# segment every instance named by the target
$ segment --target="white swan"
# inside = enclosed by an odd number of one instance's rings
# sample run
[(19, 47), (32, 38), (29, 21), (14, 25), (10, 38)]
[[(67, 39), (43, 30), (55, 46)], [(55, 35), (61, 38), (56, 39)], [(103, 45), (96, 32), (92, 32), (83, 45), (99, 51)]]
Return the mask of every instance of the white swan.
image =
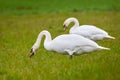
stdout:
[(71, 22), (74, 22), (75, 23), (71, 29), (70, 29), (69, 33), (72, 34), (77, 34), (83, 36), (92, 40), (102, 40), (103, 38), (107, 38), (116, 39), (114, 37), (110, 36), (109, 36), (107, 32), (101, 29), (96, 27), (97, 26), (89, 25), (83, 25), (79, 26), (79, 23), (77, 19), (73, 17), (69, 18), (64, 21), (63, 27), (64, 25), (64, 30), (66, 30), (66, 29)]
[(30, 53), (30, 57), (32, 57), (37, 49), (38, 49), (41, 42), (42, 37), (45, 35), (44, 45), (45, 49), (46, 49), (50, 51), (55, 51), (59, 53), (64, 53), (62, 54), (67, 53), (71, 56), (69, 57), (72, 58), (73, 53), (78, 54), (80, 54), (84, 52), (90, 52), (96, 50), (100, 50), (102, 49), (109, 50), (109, 48), (107, 48), (100, 46), (96, 43), (93, 41), (78, 35), (74, 34), (67, 34), (61, 35), (52, 40), (51, 37), (51, 35), (48, 31), (44, 30), (41, 32), (40, 32), (36, 41), (32, 47)]

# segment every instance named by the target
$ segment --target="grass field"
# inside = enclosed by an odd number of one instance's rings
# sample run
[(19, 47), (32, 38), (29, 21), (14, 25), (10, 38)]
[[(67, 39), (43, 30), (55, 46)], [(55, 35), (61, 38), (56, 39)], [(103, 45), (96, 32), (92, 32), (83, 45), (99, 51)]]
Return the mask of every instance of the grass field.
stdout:
[(72, 11), (73, 12), (88, 11), (93, 11), (95, 10), (100, 11), (104, 11), (108, 10), (106, 11), (113, 10), (119, 10), (120, 8), (120, 4), (119, 6), (120, 0), (108, 0), (110, 1), (106, 0), (89, 0), (91, 1), (87, 0), (60, 0), (62, 1), (54, 0), (33, 0), (35, 1), (31, 0), (0, 0), (0, 14), (4, 15), (13, 14), (20, 14), (18, 15), (25, 14), (30, 14), (45, 13), (52, 13), (52, 12), (56, 13), (63, 12), (61, 13), (66, 12)]
[[(83, 1), (83, 4), (88, 5), (86, 6), (82, 5), (82, 1), (80, 2), (78, 3), (79, 0), (76, 0), (76, 3), (73, 2), (74, 7), (69, 3), (67, 8), (63, 8), (66, 4), (64, 3), (69, 1), (70, 0), (65, 0), (65, 2), (61, 1), (61, 2), (61, 4), (57, 4), (60, 3), (60, 2), (54, 1), (53, 0), (53, 4), (59, 6), (57, 7), (49, 6), (49, 8), (44, 6), (44, 4), (49, 5), (50, 1), (47, 2), (43, 1), (39, 1), (35, 3), (31, 1), (26, 5), (27, 0), (25, 0), (25, 3), (21, 0), (20, 1), (14, 0), (11, 3), (7, 0), (1, 0), (0, 3), (0, 45), (1, 43), (0, 52), (0, 80), (120, 80), (120, 35), (119, 37), (120, 31), (120, 5), (116, 5), (120, 0), (110, 0), (107, 4), (107, 0), (101, 0), (101, 4), (97, 5), (99, 2), (95, 0), (90, 0), (97, 3), (92, 3), (90, 7), (88, 6), (89, 2), (86, 0)], [(42, 43), (40, 48), (36, 53), (34, 57), (30, 59), (29, 57), (29, 53), (30, 49), (35, 41), (39, 32), (45, 29), (51, 32), (52, 38), (54, 38), (59, 35), (62, 34), (68, 33), (69, 29), (65, 32), (63, 30), (62, 24), (66, 18), (71, 17), (77, 17), (81, 25), (84, 24), (90, 24), (95, 25), (105, 30), (112, 36), (116, 37), (115, 41), (110, 39), (105, 39), (101, 41), (96, 41), (99, 45), (111, 48), (111, 50), (109, 51), (97, 51), (77, 56), (73, 56), (73, 60), (70, 60), (68, 55), (62, 55), (58, 53), (45, 50)], [(24, 9), (21, 9), (19, 10), (14, 7), (18, 7), (19, 6), (25, 7), (26, 8)], [(104, 3), (105, 4), (104, 8), (100, 6)], [(75, 8), (79, 6), (79, 3), (81, 4), (79, 8), (77, 9)], [(29, 7), (31, 7), (31, 10), (25, 9)], [(5, 1), (8, 1), (8, 2), (5, 3)], [(19, 3), (18, 5), (15, 3)], [(41, 6), (37, 5), (41, 4)], [(73, 24), (69, 25), (72, 26)], [(71, 9), (68, 8), (71, 7)]]

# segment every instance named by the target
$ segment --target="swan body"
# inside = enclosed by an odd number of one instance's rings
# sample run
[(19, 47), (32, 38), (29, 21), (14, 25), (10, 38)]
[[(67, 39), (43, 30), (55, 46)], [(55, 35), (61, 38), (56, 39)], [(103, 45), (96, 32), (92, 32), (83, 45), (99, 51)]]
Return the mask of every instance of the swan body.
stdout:
[(45, 49), (47, 49), (49, 51), (56, 51), (56, 52), (64, 54), (67, 53), (71, 56), (69, 57), (72, 58), (73, 53), (78, 54), (80, 54), (84, 52), (90, 52), (96, 50), (100, 50), (102, 49), (109, 50), (109, 48), (107, 48), (100, 46), (95, 42), (93, 41), (78, 35), (74, 34), (64, 34), (57, 37), (52, 40), (51, 37), (50, 33), (46, 30), (42, 30), (44, 31), (40, 32), (36, 41), (32, 47), (30, 53), (30, 57), (35, 54), (33, 53), (39, 48), (42, 37), (45, 35), (44, 45)]
[(71, 22), (74, 22), (75, 23), (71, 29), (70, 29), (69, 33), (72, 34), (77, 34), (83, 36), (92, 40), (102, 40), (104, 38), (108, 38), (115, 39), (115, 38), (109, 35), (108, 34), (107, 32), (101, 29), (96, 27), (97, 26), (89, 25), (83, 25), (79, 26), (79, 23), (77, 19), (73, 17), (71, 18), (69, 18), (66, 20), (65, 21), (63, 25), (64, 25), (64, 30), (66, 30), (66, 29)]

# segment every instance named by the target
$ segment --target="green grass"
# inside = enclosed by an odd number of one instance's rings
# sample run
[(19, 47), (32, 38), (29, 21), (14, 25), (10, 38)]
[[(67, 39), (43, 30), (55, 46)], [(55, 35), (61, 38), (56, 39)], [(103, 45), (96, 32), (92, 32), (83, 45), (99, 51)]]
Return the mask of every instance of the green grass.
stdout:
[[(120, 0), (65, 0), (33, 0), (0, 0), (0, 55), (0, 80), (120, 80), (120, 35), (119, 37), (120, 31)], [(66, 32), (63, 31), (63, 25), (62, 25), (65, 19), (69, 18), (70, 17), (77, 17), (81, 25), (84, 24), (90, 24), (95, 25), (105, 30), (112, 36), (116, 37), (115, 41), (110, 39), (105, 39), (101, 41), (96, 41), (99, 45), (111, 48), (111, 50), (109, 51), (97, 51), (77, 56), (73, 56), (73, 60), (70, 60), (68, 55), (62, 55), (58, 53), (45, 50), (43, 46), (43, 40), (41, 46), (36, 53), (34, 57), (30, 59), (29, 56), (29, 52), (37, 37), (40, 31), (47, 29), (51, 34), (53, 39), (54, 38), (59, 35), (62, 34), (68, 33), (70, 26)], [(72, 26), (73, 24), (69, 25)]]
[[(56, 14), (56, 13), (45, 14), (31, 15), (26, 15), (18, 16), (20, 15), (2, 16), (0, 18), (0, 45), (1, 43), (0, 52), (0, 80), (79, 80), (119, 80), (120, 78), (120, 48), (120, 35), (119, 37), (120, 31), (120, 23), (119, 25), (120, 17), (120, 12), (112, 11), (97, 12), (95, 11), (93, 12), (81, 12), (73, 13), (75, 12), (60, 13)], [(40, 48), (32, 59), (29, 58), (29, 53), (30, 49), (35, 41), (39, 32), (45, 29), (52, 33), (51, 34), (53, 38), (61, 34), (68, 33), (69, 30), (66, 32), (63, 31), (63, 27), (62, 26), (63, 22), (66, 18), (71, 17), (71, 15), (79, 19), (80, 24), (92, 24), (97, 26), (105, 30), (106, 30), (109, 34), (117, 38), (115, 40), (105, 39), (101, 41), (96, 41), (99, 45), (111, 48), (111, 50), (109, 51), (97, 51), (77, 56), (73, 56), (72, 60), (69, 59), (68, 55), (62, 55), (58, 53), (45, 50), (42, 43)]]
[(4, 15), (13, 14), (20, 14), (18, 15), (25, 14), (33, 14), (46, 13), (50, 13), (55, 12), (53, 13), (66, 12), (74, 12), (87, 11), (91, 11), (98, 10), (96, 11), (115, 10), (120, 10), (120, 4), (119, 6), (120, 0), (108, 0), (110, 1), (106, 0), (89, 0), (91, 1), (87, 0), (33, 0), (35, 1), (31, 0), (0, 0), (0, 14)]

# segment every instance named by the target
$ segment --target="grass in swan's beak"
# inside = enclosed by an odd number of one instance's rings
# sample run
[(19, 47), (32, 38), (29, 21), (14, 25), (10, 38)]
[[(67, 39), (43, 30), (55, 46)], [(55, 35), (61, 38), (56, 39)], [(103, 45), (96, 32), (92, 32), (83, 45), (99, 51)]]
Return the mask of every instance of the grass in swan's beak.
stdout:
[[(26, 15), (10, 15), (0, 16), (0, 42), (1, 46), (0, 51), (0, 80), (79, 80), (119, 80), (120, 78), (120, 35), (119, 37), (120, 31), (120, 23), (119, 25), (120, 17), (120, 11), (111, 11), (107, 12), (104, 11), (100, 12), (80, 12), (74, 13), (70, 12), (66, 13), (52, 13), (48, 14)], [(54, 38), (59, 35), (68, 33), (68, 32), (70, 28), (73, 24), (71, 24), (67, 29), (65, 33), (63, 30), (63, 23), (66, 18), (71, 17), (71, 15), (79, 19), (80, 24), (88, 24), (95, 25), (107, 31), (110, 35), (115, 37), (116, 39), (115, 40), (109, 39), (105, 39), (101, 41), (96, 41), (99, 45), (111, 48), (111, 50), (109, 51), (100, 51), (92, 52), (87, 54), (76, 56), (74, 54), (72, 60), (69, 59), (68, 55), (62, 55), (58, 53), (45, 50), (43, 46), (43, 40), (42, 40), (40, 48), (37, 50), (33, 58), (29, 58), (29, 52), (39, 33), (41, 31), (45, 29), (51, 32), (52, 38)]]

